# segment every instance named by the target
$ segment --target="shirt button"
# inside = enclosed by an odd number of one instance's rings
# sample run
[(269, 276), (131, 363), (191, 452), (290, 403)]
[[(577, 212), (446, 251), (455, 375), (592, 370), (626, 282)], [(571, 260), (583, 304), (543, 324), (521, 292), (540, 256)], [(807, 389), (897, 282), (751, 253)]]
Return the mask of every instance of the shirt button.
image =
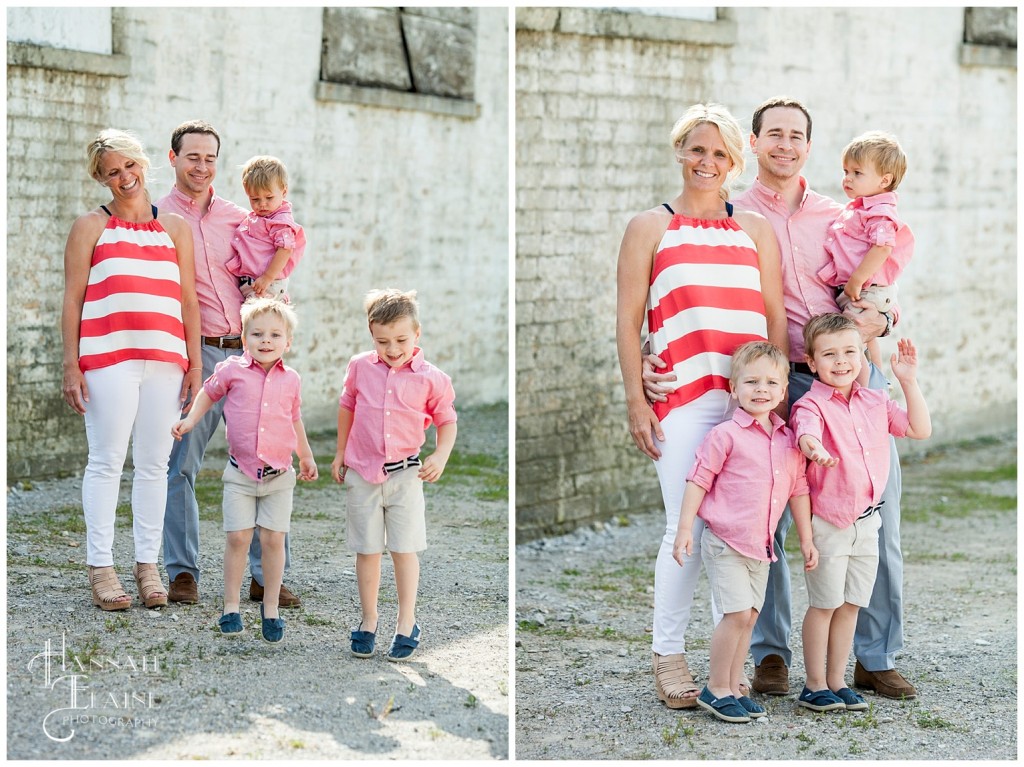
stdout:
[(388, 416), (390, 416), (390, 411), (385, 411), (385, 415)]

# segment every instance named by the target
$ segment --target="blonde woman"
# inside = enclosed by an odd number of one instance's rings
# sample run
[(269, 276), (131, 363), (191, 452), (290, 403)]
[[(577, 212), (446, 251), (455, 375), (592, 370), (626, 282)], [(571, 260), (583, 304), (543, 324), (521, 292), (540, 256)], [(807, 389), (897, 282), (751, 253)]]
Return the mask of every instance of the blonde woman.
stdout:
[[(698, 104), (689, 108), (672, 129), (671, 144), (682, 170), (682, 190), (673, 200), (635, 215), (627, 226), (618, 257), (617, 347), (626, 396), (630, 434), (639, 449), (655, 461), (665, 505), (666, 523), (656, 565), (653, 640), (655, 686), (659, 699), (671, 708), (694, 708), (700, 690), (687, 667), (685, 637), (694, 591), (701, 564), (699, 554), (685, 558), (681, 567), (673, 558), (673, 546), (687, 474), (693, 465), (695, 450), (709, 430), (731, 416), (728, 384), (731, 352), (747, 341), (768, 340), (788, 353), (778, 245), (771, 227), (762, 215), (734, 209), (728, 201), (730, 182), (742, 173), (744, 137), (734, 118), (719, 104)], [(643, 390), (640, 335), (646, 318), (649, 351), (660, 356), (677, 378), (665, 402), (648, 403)], [(697, 519), (693, 531), (695, 551), (704, 526)]]

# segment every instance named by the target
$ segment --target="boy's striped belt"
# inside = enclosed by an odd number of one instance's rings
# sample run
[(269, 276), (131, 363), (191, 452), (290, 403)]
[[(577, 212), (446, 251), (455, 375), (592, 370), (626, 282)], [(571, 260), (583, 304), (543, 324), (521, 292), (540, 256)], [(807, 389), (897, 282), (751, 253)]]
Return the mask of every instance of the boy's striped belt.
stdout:
[(870, 506), (866, 509), (858, 516), (858, 520), (870, 517), (873, 514), (880, 511), (882, 506), (883, 506), (885, 502), (883, 499), (878, 505)]
[[(288, 470), (286, 468), (276, 469), (268, 465), (264, 465), (263, 467), (257, 469), (257, 479), (264, 479), (281, 474)], [(229, 463), (237, 469), (241, 470), (236, 460), (229, 454)]]
[(412, 466), (420, 466), (421, 462), (418, 455), (416, 455), (397, 461), (383, 464), (383, 466), (385, 473), (390, 474), (400, 471)]

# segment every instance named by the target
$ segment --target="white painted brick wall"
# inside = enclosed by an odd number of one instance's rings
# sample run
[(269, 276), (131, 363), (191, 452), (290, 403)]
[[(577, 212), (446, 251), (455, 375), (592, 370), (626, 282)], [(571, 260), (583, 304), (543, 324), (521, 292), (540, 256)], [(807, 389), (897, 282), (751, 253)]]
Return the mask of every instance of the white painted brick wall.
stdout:
[[(895, 131), (909, 154), (910, 170), (899, 190), (901, 212), (916, 231), (917, 254), (900, 283), (903, 317), (897, 333), (912, 337), (922, 353), (921, 383), (932, 409), (935, 445), (1013, 428), (1016, 409), (1016, 68), (960, 66), (963, 9), (795, 9), (725, 8), (738, 33), (735, 46), (713, 46), (603, 38), (518, 29), (516, 48), (517, 157), (516, 162), (516, 390), (517, 532), (525, 538), (637, 509), (661, 507), (655, 472), (629, 439), (615, 344), (615, 265), (621, 236), (631, 215), (677, 195), (681, 181), (666, 138), (676, 118), (693, 102), (713, 100), (727, 105), (748, 133), (752, 111), (765, 98), (786, 93), (806, 102), (814, 119), (812, 151), (804, 172), (813, 187), (842, 201), (840, 151), (853, 136), (873, 128)], [(750, 154), (741, 189), (755, 177), (756, 164)], [(885, 340), (886, 357), (895, 343)]]

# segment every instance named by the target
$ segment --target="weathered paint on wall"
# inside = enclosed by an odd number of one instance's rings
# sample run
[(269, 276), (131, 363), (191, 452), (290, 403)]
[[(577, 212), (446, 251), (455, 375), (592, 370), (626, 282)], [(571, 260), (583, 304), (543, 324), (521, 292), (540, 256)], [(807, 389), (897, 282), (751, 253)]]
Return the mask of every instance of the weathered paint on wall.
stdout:
[(351, 355), (370, 347), (361, 298), (370, 288), (391, 286), (418, 289), (423, 327), (421, 343), (429, 359), (451, 375), (462, 405), (505, 401), (508, 396), (508, 12), (504, 9), (477, 9), (475, 83), (478, 118), (318, 100), (323, 8), (114, 9), (114, 50), (129, 61), (123, 77), (10, 64), (8, 68), (8, 471), (11, 478), (79, 472), (85, 463), (84, 426), (60, 398), (62, 351), (59, 324), (63, 284), (63, 247), (73, 218), (105, 201), (102, 188), (86, 176), (85, 146), (101, 127), (130, 129), (142, 137), (154, 164), (147, 186), (155, 200), (171, 187), (173, 176), (167, 160), (171, 130), (185, 119), (205, 118), (217, 127), (223, 139), (215, 190), (247, 208), (239, 178), (240, 166), (253, 154), (274, 154), (286, 162), (291, 176), (289, 198), (308, 238), (307, 253), (290, 281), (300, 323), (288, 362), (303, 375), (303, 417), (308, 431), (333, 430), (345, 364)]
[[(748, 132), (752, 110), (766, 98), (787, 93), (806, 102), (814, 119), (811, 154), (804, 171), (813, 188), (842, 201), (840, 150), (855, 135), (874, 128), (896, 132), (908, 153), (911, 167), (899, 191), (901, 212), (916, 232), (916, 255), (899, 284), (903, 317), (896, 334), (913, 338), (921, 351), (921, 383), (932, 410), (935, 444), (1014, 428), (1016, 407), (1016, 66), (963, 65), (980, 57), (963, 49), (964, 9), (873, 9), (720, 8), (720, 20), (710, 24), (672, 20), (617, 19), (612, 11), (519, 9), (516, 36), (516, 504), (519, 541), (632, 511), (661, 507), (654, 467), (634, 447), (626, 429), (624, 399), (615, 346), (615, 266), (619, 243), (630, 216), (678, 194), (680, 178), (667, 138), (673, 123), (689, 104), (711, 100), (725, 104)], [(740, 189), (752, 182), (757, 165), (750, 153)], [(895, 340), (882, 340), (887, 357)], [(648, 39), (627, 36), (632, 28)]]

